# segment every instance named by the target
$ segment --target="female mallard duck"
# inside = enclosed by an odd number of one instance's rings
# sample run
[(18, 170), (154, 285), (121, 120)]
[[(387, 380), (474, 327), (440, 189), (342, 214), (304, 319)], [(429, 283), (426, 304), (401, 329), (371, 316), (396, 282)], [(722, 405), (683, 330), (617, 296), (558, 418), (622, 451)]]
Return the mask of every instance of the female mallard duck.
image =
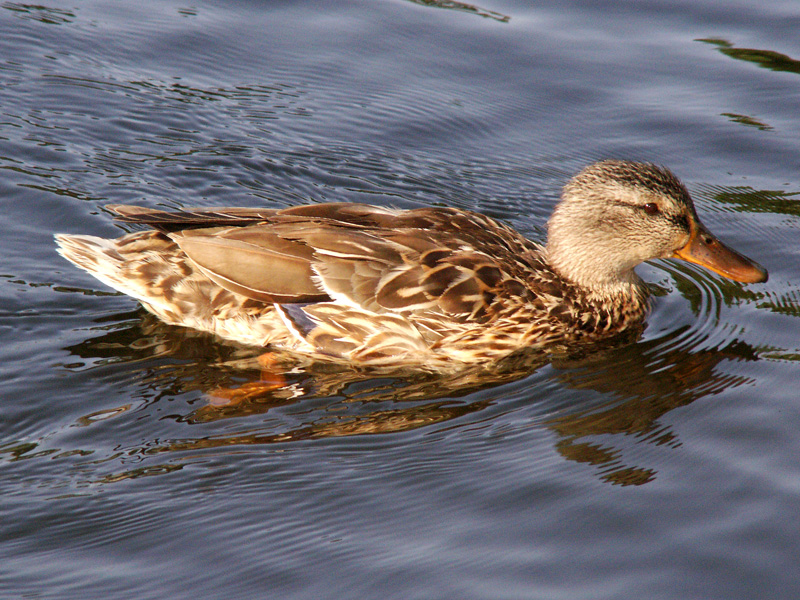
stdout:
[(549, 223), (546, 247), (530, 242), (508, 226), (476, 213), (450, 208), (399, 210), (355, 204), (320, 204), (281, 209), (220, 208), (166, 212), (133, 206), (110, 205), (120, 221), (150, 225), (153, 229), (111, 240), (86, 236), (57, 235), (60, 254), (108, 285), (139, 300), (145, 308), (168, 323), (205, 330), (242, 343), (280, 348), (322, 359), (344, 360), (365, 364), (436, 364), (488, 362), (528, 347), (547, 349), (610, 337), (641, 324), (647, 312), (647, 287), (632, 269), (648, 259), (676, 257), (695, 263), (733, 280), (750, 283), (767, 281), (766, 269), (722, 244), (701, 225), (687, 190), (670, 171), (650, 164), (605, 160), (582, 170), (566, 186)]

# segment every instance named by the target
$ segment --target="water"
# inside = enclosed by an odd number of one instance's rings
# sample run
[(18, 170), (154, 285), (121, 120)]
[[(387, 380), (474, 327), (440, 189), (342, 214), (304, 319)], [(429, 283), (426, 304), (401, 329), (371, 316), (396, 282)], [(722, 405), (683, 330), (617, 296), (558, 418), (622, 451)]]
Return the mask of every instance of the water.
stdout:
[[(121, 3), (102, 1), (75, 4), (0, 4), (0, 248), (0, 598), (676, 598), (796, 598), (800, 593), (798, 503), (800, 499), (800, 406), (796, 389), (800, 343), (798, 128), (800, 124), (800, 15), (794, 2), (498, 2), (480, 5), (420, 1)], [(722, 239), (770, 269), (768, 284), (741, 286), (682, 263), (657, 262), (638, 269), (656, 291), (654, 310), (641, 340), (568, 362), (517, 365), (491, 377), (368, 376), (347, 370), (296, 367), (280, 379), (258, 369), (253, 352), (155, 322), (133, 303), (62, 260), (54, 251), (53, 232), (115, 236), (122, 230), (102, 207), (109, 202), (167, 206), (287, 206), (305, 202), (344, 200), (399, 206), (450, 205), (483, 211), (538, 239), (564, 180), (589, 161), (607, 157), (652, 160), (670, 166), (690, 187), (703, 222)]]

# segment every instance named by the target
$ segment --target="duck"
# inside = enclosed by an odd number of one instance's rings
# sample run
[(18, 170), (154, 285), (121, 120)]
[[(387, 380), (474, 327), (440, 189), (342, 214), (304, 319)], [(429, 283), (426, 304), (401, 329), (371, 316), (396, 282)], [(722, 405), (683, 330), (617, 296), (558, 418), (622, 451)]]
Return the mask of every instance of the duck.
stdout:
[(546, 243), (532, 242), (505, 223), (476, 212), (448, 207), (400, 209), (354, 203), (322, 203), (280, 208), (188, 208), (174, 212), (129, 205), (108, 205), (118, 222), (149, 227), (114, 239), (57, 233), (58, 253), (108, 286), (139, 301), (143, 307), (166, 323), (202, 330), (241, 344), (268, 348), (318, 361), (342, 361), (358, 365), (416, 365), (439, 368), (491, 363), (524, 350), (548, 352), (613, 338), (641, 327), (649, 310), (648, 287), (633, 268), (652, 259), (682, 259), (740, 283), (766, 282), (769, 274), (762, 266), (720, 242), (699, 220), (688, 190), (669, 169), (649, 163), (605, 159), (584, 168), (568, 181), (548, 221)]

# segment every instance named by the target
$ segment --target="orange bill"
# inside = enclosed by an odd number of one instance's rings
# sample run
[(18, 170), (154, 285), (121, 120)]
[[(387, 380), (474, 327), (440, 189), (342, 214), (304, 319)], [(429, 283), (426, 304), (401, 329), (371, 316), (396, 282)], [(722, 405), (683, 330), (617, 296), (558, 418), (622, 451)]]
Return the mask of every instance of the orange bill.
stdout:
[(756, 283), (768, 281), (768, 273), (762, 266), (725, 245), (716, 238), (701, 225), (695, 225), (688, 243), (673, 254), (676, 257), (704, 267), (720, 275), (739, 282), (748, 283)]

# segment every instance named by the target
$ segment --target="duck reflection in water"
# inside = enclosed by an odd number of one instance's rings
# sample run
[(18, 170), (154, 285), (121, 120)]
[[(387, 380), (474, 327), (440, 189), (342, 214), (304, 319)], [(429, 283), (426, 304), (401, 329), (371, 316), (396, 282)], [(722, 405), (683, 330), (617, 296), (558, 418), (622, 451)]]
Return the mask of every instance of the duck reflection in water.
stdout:
[[(722, 347), (702, 350), (674, 346), (686, 333), (683, 328), (651, 341), (617, 340), (611, 345), (596, 345), (570, 356), (545, 357), (527, 352), (501, 362), (491, 374), (480, 368), (452, 373), (363, 369), (314, 363), (298, 367), (293, 361), (281, 366), (279, 357), (265, 369), (254, 350), (217, 342), (212, 336), (166, 325), (147, 314), (140, 315), (128, 329), (116, 329), (67, 349), (73, 354), (94, 363), (110, 361), (139, 364), (140, 385), (156, 398), (202, 392), (206, 400), (197, 409), (190, 406), (176, 418), (184, 424), (200, 426), (197, 436), (142, 447), (145, 455), (244, 445), (259, 445), (348, 436), (402, 432), (466, 418), (492, 410), (504, 411), (505, 385), (531, 377), (527, 403), (542, 402), (541, 419), (533, 422), (556, 433), (555, 449), (565, 458), (594, 466), (603, 480), (620, 485), (639, 485), (652, 480), (657, 473), (653, 468), (626, 464), (623, 451), (606, 438), (601, 445), (592, 440), (601, 435), (617, 437), (621, 447), (633, 436), (636, 443), (677, 445), (677, 434), (658, 420), (672, 409), (749, 382), (745, 377), (732, 376), (716, 368), (722, 361), (757, 361), (757, 351), (742, 341), (731, 341)], [(259, 421), (259, 431), (242, 434), (210, 436), (204, 426), (223, 419), (237, 419), (294, 406), (304, 409), (290, 420)], [(557, 407), (547, 402), (552, 392), (544, 393), (551, 379), (578, 395)], [(545, 381), (536, 381), (544, 373)]]

